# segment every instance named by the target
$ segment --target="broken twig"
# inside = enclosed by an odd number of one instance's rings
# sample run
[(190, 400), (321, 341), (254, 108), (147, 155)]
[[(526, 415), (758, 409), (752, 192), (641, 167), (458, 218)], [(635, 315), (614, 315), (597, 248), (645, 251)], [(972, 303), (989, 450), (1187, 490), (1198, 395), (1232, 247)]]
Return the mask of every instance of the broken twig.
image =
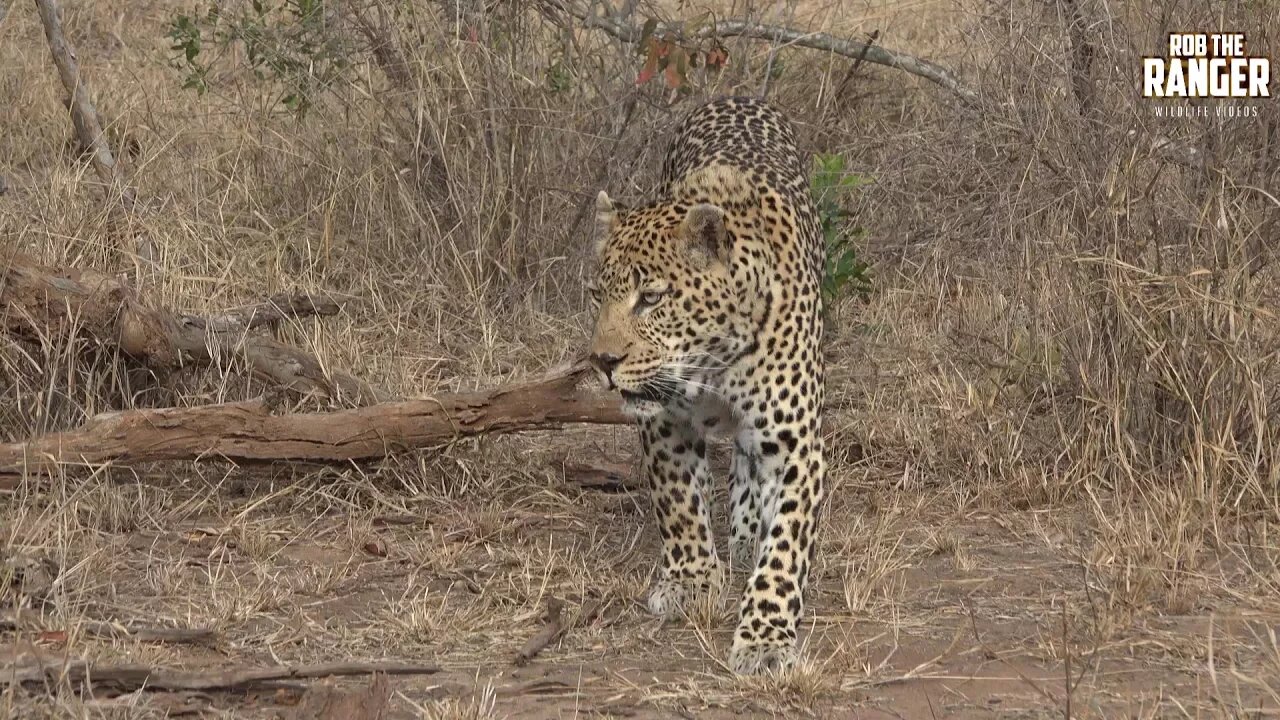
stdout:
[(634, 465), (618, 463), (603, 460), (599, 461), (571, 461), (566, 458), (561, 458), (550, 463), (552, 467), (562, 472), (566, 481), (571, 482), (582, 488), (608, 493), (630, 493), (644, 491), (644, 485), (635, 478)]
[(547, 616), (545, 625), (533, 636), (523, 646), (513, 659), (513, 663), (518, 666), (522, 666), (558, 639), (568, 628), (563, 619), (563, 603), (559, 598), (549, 597), (547, 601)]
[(309, 687), (299, 703), (287, 717), (293, 720), (382, 720), (386, 717), (391, 695), (391, 687), (384, 674), (375, 674), (367, 687), (353, 691), (319, 685)]

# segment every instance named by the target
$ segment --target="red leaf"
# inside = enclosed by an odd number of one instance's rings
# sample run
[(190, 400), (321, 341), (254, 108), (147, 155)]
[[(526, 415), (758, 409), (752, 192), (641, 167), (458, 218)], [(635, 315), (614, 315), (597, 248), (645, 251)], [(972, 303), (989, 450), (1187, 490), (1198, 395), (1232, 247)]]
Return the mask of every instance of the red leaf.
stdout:
[(638, 74), (636, 82), (638, 86), (647, 82), (657, 74), (659, 67), (659, 59), (656, 42), (650, 37), (650, 43), (649, 52), (646, 58), (645, 64)]
[(708, 51), (707, 50), (705, 63), (708, 68), (717, 70), (727, 65), (728, 59), (728, 55), (727, 50), (721, 47), (715, 47)]
[(54, 631), (44, 631), (39, 634), (37, 642), (49, 644), (59, 644), (67, 642), (67, 632), (64, 630), (58, 630)]

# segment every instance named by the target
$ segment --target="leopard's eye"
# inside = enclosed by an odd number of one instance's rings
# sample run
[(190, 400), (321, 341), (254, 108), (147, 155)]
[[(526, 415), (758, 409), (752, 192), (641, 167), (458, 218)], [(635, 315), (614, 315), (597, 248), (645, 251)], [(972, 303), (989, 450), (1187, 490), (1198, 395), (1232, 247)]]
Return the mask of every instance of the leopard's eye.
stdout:
[(660, 303), (665, 296), (669, 294), (670, 290), (648, 290), (640, 292), (637, 302), (637, 309), (643, 309), (653, 307)]
[(588, 284), (587, 289), (590, 299), (594, 304), (599, 305), (601, 301), (601, 292), (598, 286), (594, 284)]

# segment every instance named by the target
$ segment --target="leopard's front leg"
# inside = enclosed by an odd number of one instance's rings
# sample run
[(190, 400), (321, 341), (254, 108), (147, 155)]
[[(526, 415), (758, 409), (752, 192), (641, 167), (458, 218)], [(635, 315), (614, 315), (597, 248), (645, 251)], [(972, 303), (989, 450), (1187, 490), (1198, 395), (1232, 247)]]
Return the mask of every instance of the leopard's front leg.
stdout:
[(753, 449), (745, 447), (738, 441), (734, 441), (730, 470), (730, 486), (729, 490), (731, 527), (729, 554), (730, 565), (735, 572), (751, 573), (758, 562), (758, 552), (761, 529), (760, 492), (758, 462), (752, 455)]
[[(729, 664), (734, 673), (749, 674), (788, 669), (797, 659), (797, 633), (804, 606), (803, 594), (815, 556), (820, 505), (823, 498), (825, 467), (818, 412), (808, 409), (801, 413), (788, 402), (776, 401), (758, 409), (753, 417), (747, 417), (737, 442), (755, 458), (760, 486), (761, 536), (755, 566), (741, 600), (739, 618), (730, 653)], [(820, 406), (820, 393), (817, 399), (807, 397), (800, 407)]]
[(716, 552), (710, 520), (710, 476), (704, 440), (687, 419), (664, 410), (642, 422), (640, 428), (643, 470), (650, 484), (652, 505), (662, 540), (662, 557), (658, 577), (650, 593), (647, 605), (651, 613), (666, 617), (677, 615), (698, 595), (719, 592), (723, 584), (723, 571)]

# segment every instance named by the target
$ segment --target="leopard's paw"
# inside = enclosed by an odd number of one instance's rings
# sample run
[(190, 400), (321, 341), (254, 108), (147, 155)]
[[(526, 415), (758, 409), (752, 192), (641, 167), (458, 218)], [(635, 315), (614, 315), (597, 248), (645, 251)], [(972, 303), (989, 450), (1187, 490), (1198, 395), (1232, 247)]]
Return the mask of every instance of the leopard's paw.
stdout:
[(699, 573), (673, 577), (669, 575), (658, 579), (651, 588), (647, 602), (647, 607), (650, 613), (665, 618), (677, 617), (689, 613), (700, 600), (713, 602), (719, 599), (724, 585), (723, 571), (718, 566)]
[(736, 634), (729, 655), (729, 668), (737, 675), (758, 675), (768, 673), (783, 673), (795, 666), (798, 656), (795, 640), (790, 638), (756, 639), (745, 639)]

